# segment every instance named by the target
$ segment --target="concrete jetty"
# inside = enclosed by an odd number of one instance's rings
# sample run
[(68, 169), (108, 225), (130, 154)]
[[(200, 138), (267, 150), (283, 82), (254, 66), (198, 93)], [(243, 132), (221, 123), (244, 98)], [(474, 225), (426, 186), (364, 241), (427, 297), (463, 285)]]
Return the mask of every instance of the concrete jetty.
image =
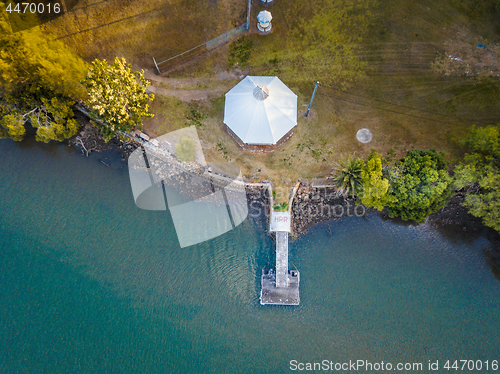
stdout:
[(284, 288), (288, 286), (288, 232), (284, 231), (277, 231), (276, 234), (276, 287), (280, 288)]
[(261, 288), (260, 303), (263, 305), (299, 305), (300, 301), (299, 289), (300, 275), (297, 270), (288, 271), (288, 234), (290, 231), (290, 212), (272, 212), (271, 218), (270, 231), (276, 233), (276, 269), (263, 269), (261, 277)]

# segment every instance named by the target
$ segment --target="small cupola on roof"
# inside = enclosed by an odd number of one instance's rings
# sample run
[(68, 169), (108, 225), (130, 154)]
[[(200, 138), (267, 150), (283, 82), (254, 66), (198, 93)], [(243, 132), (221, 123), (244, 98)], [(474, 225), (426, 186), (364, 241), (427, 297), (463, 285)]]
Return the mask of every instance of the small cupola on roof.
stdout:
[(253, 91), (253, 96), (258, 100), (264, 100), (268, 98), (269, 96), (269, 90), (264, 86), (257, 86)]

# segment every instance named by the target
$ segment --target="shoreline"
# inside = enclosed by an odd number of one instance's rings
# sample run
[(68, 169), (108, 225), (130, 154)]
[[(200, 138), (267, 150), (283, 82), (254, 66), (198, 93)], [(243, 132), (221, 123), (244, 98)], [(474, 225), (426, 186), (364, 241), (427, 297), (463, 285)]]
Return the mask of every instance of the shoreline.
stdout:
[[(371, 208), (366, 208), (362, 205), (356, 205), (356, 198), (340, 195), (334, 187), (324, 186), (316, 187), (302, 178), (290, 205), (290, 211), (292, 219), (291, 236), (293, 240), (297, 239), (308, 232), (311, 227), (324, 222), (357, 216), (363, 217), (367, 214), (377, 214), (385, 220), (390, 220), (401, 225), (419, 225), (413, 221), (404, 221), (398, 217), (394, 218), (389, 217), (387, 208), (381, 211)], [(481, 219), (473, 216), (461, 204), (465, 198), (465, 193), (457, 190), (446, 206), (431, 215), (422, 223), (445, 232), (451, 229), (456, 230), (459, 225), (464, 235), (474, 238), (484, 233), (489, 237), (500, 240), (500, 233), (484, 225)], [(135, 149), (141, 146), (139, 142), (135, 141), (122, 142), (116, 137), (106, 144), (101, 136), (98, 129), (91, 125), (84, 113), (78, 112), (77, 118), (82, 126), (78, 134), (68, 141), (68, 145), (80, 148), (83, 154), (89, 154), (93, 152), (114, 151), (120, 155), (124, 162)], [(266, 231), (268, 231), (268, 219), (270, 212), (272, 198), (269, 194), (268, 188), (258, 184), (248, 183), (245, 187), (249, 216), (255, 219), (260, 216), (265, 218)], [(242, 177), (244, 181), (249, 182), (248, 178)]]
[[(367, 208), (362, 205), (356, 205), (356, 198), (339, 196), (334, 187), (316, 187), (301, 185), (298, 189), (291, 206), (292, 225), (291, 230), (291, 239), (296, 240), (308, 233), (310, 229), (316, 225), (333, 220), (347, 219), (353, 216), (364, 217), (375, 214), (398, 225), (411, 226), (426, 225), (441, 232), (445, 236), (455, 238), (459, 236), (466, 241), (472, 242), (480, 236), (484, 236), (500, 244), (500, 233), (484, 225), (481, 219), (473, 216), (461, 205), (465, 198), (465, 193), (457, 190), (446, 206), (431, 215), (421, 224), (414, 221), (405, 221), (398, 217), (390, 218), (387, 207), (381, 211), (371, 208)], [(272, 236), (269, 230), (270, 196), (266, 187), (247, 187), (248, 208), (249, 216), (256, 220), (259, 216), (266, 228), (266, 232)], [(500, 257), (498, 263), (500, 269)]]
[[(291, 200), (290, 209), (292, 220), (290, 240), (298, 240), (314, 226), (332, 220), (340, 220), (355, 216), (365, 217), (372, 214), (376, 214), (384, 220), (389, 220), (396, 224), (407, 226), (420, 225), (413, 221), (404, 221), (400, 218), (390, 218), (387, 207), (381, 211), (355, 204), (356, 199), (340, 195), (333, 186), (314, 187), (311, 182), (301, 179)], [(483, 253), (485, 260), (496, 278), (500, 279), (500, 233), (484, 225), (481, 219), (473, 216), (461, 204), (467, 195), (461, 191), (456, 191), (447, 205), (427, 218), (423, 224), (435, 229), (444, 237), (451, 241), (460, 240), (467, 243), (472, 243), (482, 237), (486, 238), (492, 244), (491, 248)], [(245, 183), (248, 211), (248, 219), (253, 220), (255, 226), (273, 238), (269, 230), (269, 218), (271, 210), (272, 197), (270, 193), (269, 184), (262, 184)], [(76, 139), (85, 131), (89, 131), (86, 138), (92, 148), (91, 152), (112, 151), (121, 156), (122, 161), (126, 161), (129, 155), (141, 145), (137, 142), (130, 142), (122, 143), (116, 138), (106, 144), (100, 137), (97, 129), (88, 124), (91, 128), (83, 127), (76, 137), (70, 140), (69, 144), (80, 148), (85, 156), (82, 146)]]
[[(398, 217), (390, 218), (387, 207), (380, 211), (373, 208), (367, 208), (362, 205), (356, 205), (356, 198), (339, 196), (336, 192), (334, 187), (314, 187), (301, 185), (292, 204), (292, 224), (295, 238), (307, 233), (312, 226), (326, 221), (347, 218), (354, 216), (364, 217), (368, 214), (376, 214), (385, 220), (389, 220), (401, 225), (414, 226), (420, 224), (414, 221), (405, 221)], [(475, 234), (486, 233), (490, 236), (500, 238), (500, 233), (484, 225), (481, 219), (473, 216), (462, 205), (466, 195), (461, 191), (455, 191), (447, 205), (438, 211), (429, 215), (422, 224), (427, 224), (431, 227), (441, 229), (460, 226), (465, 234)]]
[(93, 152), (99, 152), (111, 150), (119, 153), (124, 161), (133, 151), (139, 147), (139, 144), (131, 141), (127, 142), (123, 142), (116, 136), (107, 143), (104, 140), (101, 136), (98, 129), (91, 124), (89, 119), (86, 114), (79, 110), (74, 112), (77, 119), (81, 126), (77, 134), (68, 140), (68, 144), (81, 149), (83, 154), (87, 156)]

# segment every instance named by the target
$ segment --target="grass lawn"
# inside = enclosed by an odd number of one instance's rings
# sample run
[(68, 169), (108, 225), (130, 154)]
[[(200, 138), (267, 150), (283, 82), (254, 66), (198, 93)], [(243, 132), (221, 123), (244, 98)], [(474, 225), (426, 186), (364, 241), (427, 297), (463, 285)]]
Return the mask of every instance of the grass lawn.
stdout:
[(153, 56), (159, 62), (205, 42), (245, 22), (246, 18), (246, 0), (240, 0), (92, 0), (81, 0), (74, 10), (51, 22), (43, 25), (45, 30), (61, 38), (81, 56), (88, 61), (105, 58), (110, 61), (114, 60), (115, 56), (124, 57), (130, 62), (142, 68), (154, 69)]
[[(313, 106), (312, 119), (299, 118), (296, 135), (279, 150), (267, 156), (242, 153), (223, 131), (222, 106), (212, 119), (206, 121), (207, 129), (201, 134), (213, 145), (220, 141), (225, 145), (227, 157), (240, 165), (247, 175), (262, 168), (262, 175), (277, 181), (302, 177), (312, 178), (327, 174), (336, 160), (351, 153), (365, 158), (372, 149), (392, 158), (404, 156), (410, 148), (433, 148), (444, 151), (453, 164), (463, 155), (458, 142), (472, 124), (481, 125), (499, 122), (499, 64), (487, 69), (494, 60), (485, 50), (477, 47), (478, 43), (487, 44), (496, 52), (499, 39), (499, 15), (492, 2), (457, 1), (423, 2), (399, 1), (385, 1), (371, 9), (372, 17), (368, 34), (363, 37), (353, 52), (364, 65), (354, 81), (338, 80), (319, 88)], [(277, 3), (272, 11), (275, 32), (268, 36), (252, 35), (246, 38), (252, 43), (251, 56), (247, 62), (251, 74), (277, 74), (299, 97), (299, 106), (308, 102), (316, 80), (328, 82), (329, 78), (311, 74), (309, 82), (303, 82), (300, 70), (309, 68), (298, 63), (296, 77), (291, 66), (295, 61), (279, 54), (276, 45), (290, 45), (290, 34), (278, 32), (278, 28), (288, 30), (286, 24), (286, 9), (282, 14)], [(457, 56), (464, 56), (464, 62), (455, 62), (446, 75), (436, 67), (438, 61), (452, 53)], [(370, 143), (362, 144), (354, 138), (358, 129), (368, 127), (374, 136)], [(464, 74), (462, 69), (467, 63), (466, 56), (470, 57), (471, 74)], [(212, 154), (217, 157), (217, 147), (212, 147)]]
[[(171, 75), (178, 77), (216, 76), (220, 71), (237, 67), (248, 69), (250, 75), (276, 75), (298, 95), (298, 108), (309, 101), (316, 80), (322, 83), (314, 102), (311, 117), (307, 119), (300, 115), (294, 137), (275, 153), (265, 155), (242, 152), (224, 130), (223, 119), (224, 96), (216, 96), (195, 106), (175, 99), (158, 97), (152, 106), (157, 118), (146, 123), (147, 130), (158, 135), (194, 123), (188, 119), (193, 110), (202, 114), (199, 133), (208, 160), (236, 162), (246, 176), (273, 180), (276, 185), (289, 187), (299, 178), (327, 176), (336, 161), (351, 154), (365, 158), (373, 148), (386, 157), (401, 157), (411, 148), (435, 148), (446, 153), (452, 164), (463, 156), (459, 142), (469, 127), (499, 122), (500, 62), (496, 63), (496, 54), (500, 55), (500, 15), (493, 0), (387, 0), (381, 1), (329, 0), (284, 2), (276, 0), (270, 10), (273, 15), (273, 33), (266, 36), (252, 34), (197, 58)], [(84, 15), (66, 16), (48, 25), (46, 29), (61, 35), (123, 17), (163, 6), (167, 8), (129, 22), (119, 23), (64, 40), (86, 58), (124, 56), (138, 66), (151, 68), (149, 55), (168, 57), (185, 50), (244, 22), (245, 4), (241, 1), (172, 1), (168, 3), (158, 0), (121, 2), (110, 0), (100, 13), (96, 13), (99, 5), (82, 11)], [(374, 139), (368, 144), (359, 143), (354, 136), (360, 128), (369, 128)], [(228, 81), (215, 80), (206, 85), (207, 90), (228, 85)], [(258, 11), (264, 8), (255, 0), (252, 15), (253, 22)], [(477, 45), (487, 45), (493, 53)], [(204, 13), (216, 15), (210, 20)]]

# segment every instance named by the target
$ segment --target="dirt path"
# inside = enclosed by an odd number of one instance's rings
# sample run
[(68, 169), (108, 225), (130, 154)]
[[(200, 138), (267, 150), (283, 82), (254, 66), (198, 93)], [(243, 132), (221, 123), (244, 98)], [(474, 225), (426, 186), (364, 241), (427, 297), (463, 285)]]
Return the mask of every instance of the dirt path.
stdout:
[(181, 88), (185, 85), (193, 85), (207, 82), (206, 80), (194, 78), (171, 78), (163, 77), (149, 70), (145, 71), (145, 78), (153, 82), (163, 83), (174, 86), (176, 88)]
[[(145, 71), (145, 78), (149, 80), (152, 84), (147, 88), (154, 94), (165, 96), (173, 96), (178, 98), (183, 101), (204, 100), (208, 99), (211, 96), (219, 96), (228, 90), (227, 89), (226, 84), (213, 84), (221, 81), (240, 80), (246, 75), (246, 72), (238, 70), (230, 71), (223, 71), (212, 77), (204, 78), (168, 78), (160, 76), (148, 70), (149, 71)], [(195, 86), (198, 85), (211, 85), (211, 87), (200, 89), (189, 89), (188, 86)], [(160, 86), (165, 85), (173, 88), (165, 88)]]
[(178, 98), (183, 101), (203, 100), (207, 99), (211, 95), (222, 95), (223, 91), (217, 92), (220, 90), (186, 90), (166, 89), (158, 87), (152, 85), (148, 87), (149, 91), (157, 95), (168, 96), (174, 96)]

